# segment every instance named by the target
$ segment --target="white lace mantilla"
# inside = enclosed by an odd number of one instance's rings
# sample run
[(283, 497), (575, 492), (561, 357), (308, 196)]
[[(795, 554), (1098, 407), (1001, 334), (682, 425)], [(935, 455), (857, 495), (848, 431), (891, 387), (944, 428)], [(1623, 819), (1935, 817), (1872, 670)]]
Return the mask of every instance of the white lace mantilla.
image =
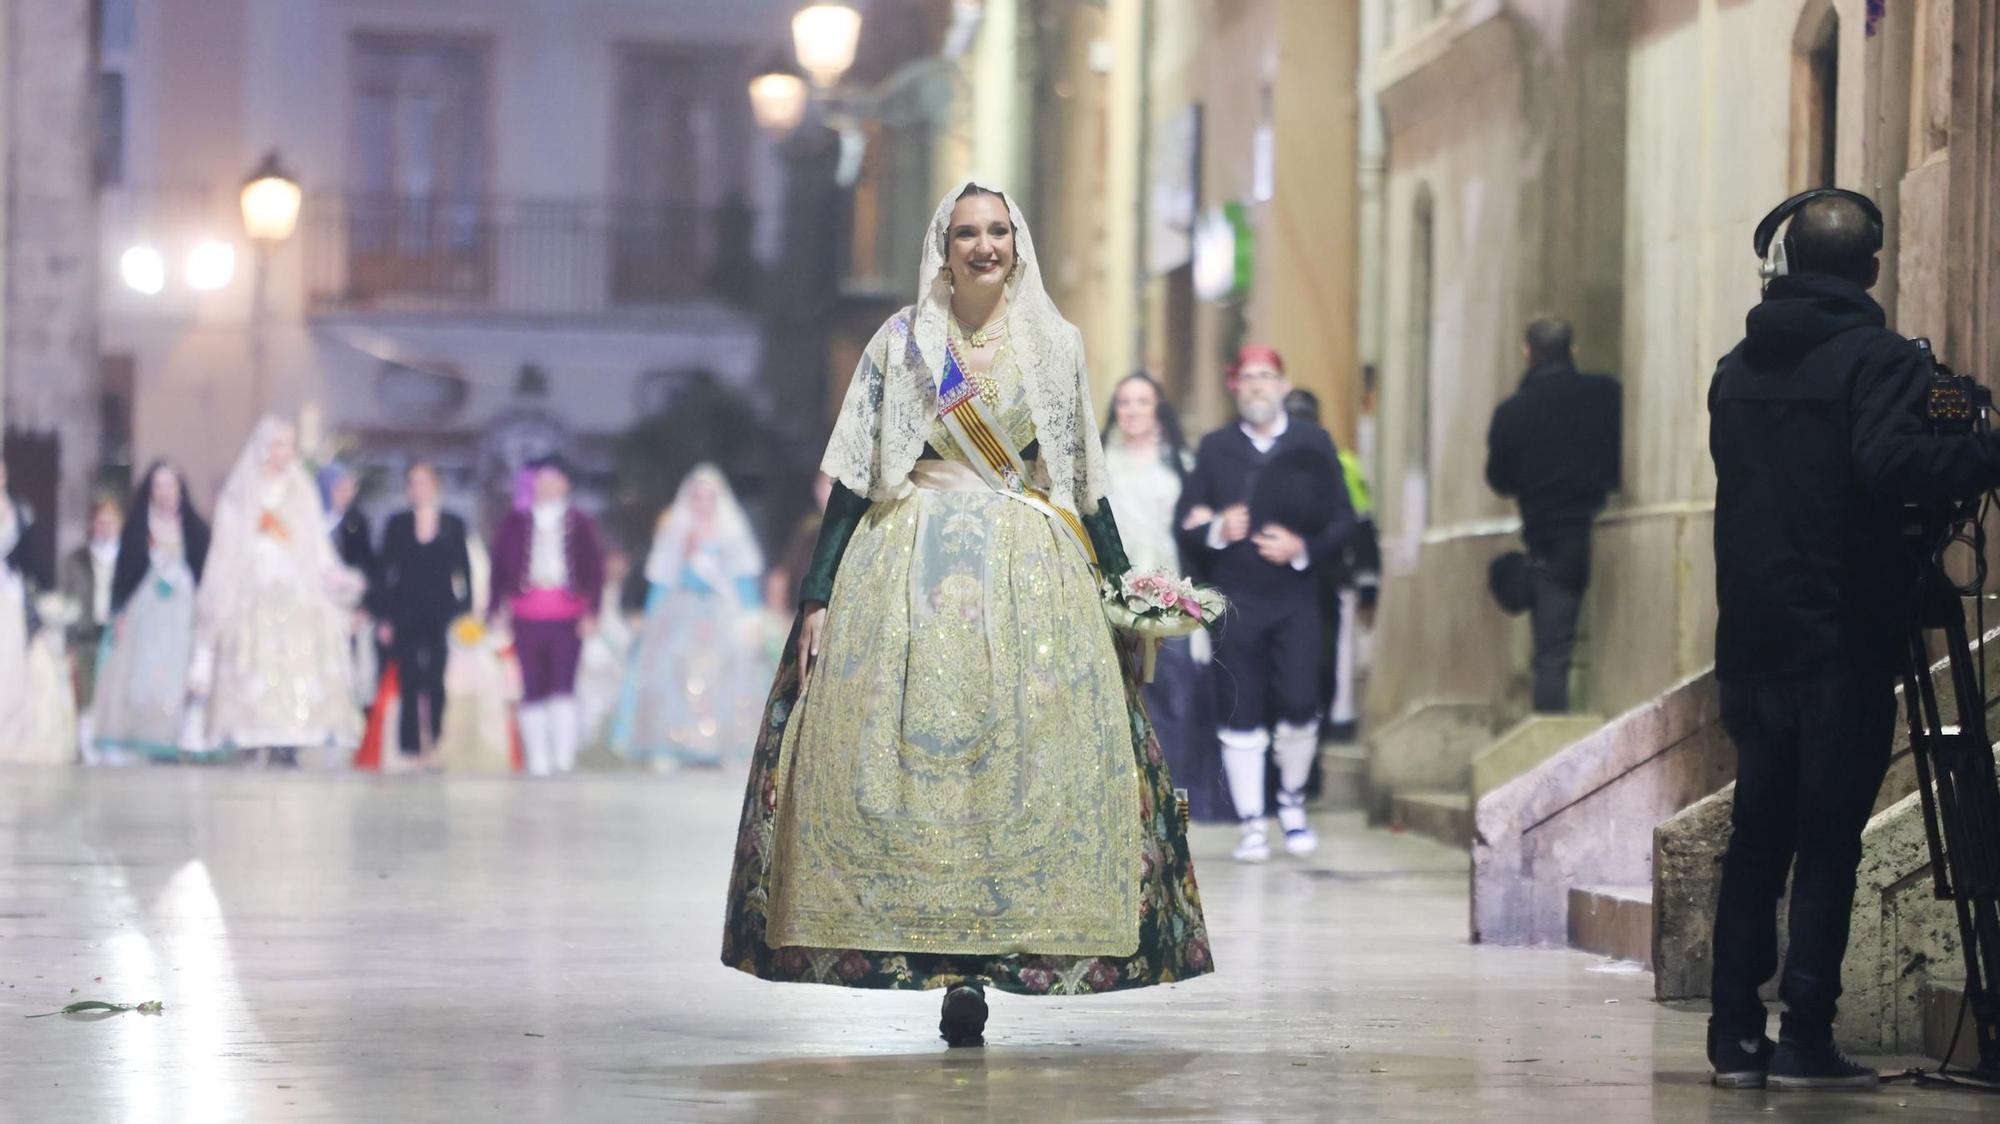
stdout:
[[(821, 467), (852, 491), (877, 501), (897, 498), (909, 492), (908, 474), (919, 458), (936, 418), (937, 385), (945, 364), (951, 290), (941, 274), (951, 213), (964, 190), (974, 184), (968, 180), (944, 195), (925, 237), (917, 303), (893, 315), (875, 334), (855, 369)], [(979, 185), (1006, 198), (1020, 267), (1008, 287), (1008, 331), (1027, 394), (1052, 501), (1068, 510), (1089, 512), (1108, 493), (1102, 448), (1091, 415), (1092, 404), (1080, 332), (1060, 316), (1044, 289), (1030, 232), (1012, 198), (995, 188)]]

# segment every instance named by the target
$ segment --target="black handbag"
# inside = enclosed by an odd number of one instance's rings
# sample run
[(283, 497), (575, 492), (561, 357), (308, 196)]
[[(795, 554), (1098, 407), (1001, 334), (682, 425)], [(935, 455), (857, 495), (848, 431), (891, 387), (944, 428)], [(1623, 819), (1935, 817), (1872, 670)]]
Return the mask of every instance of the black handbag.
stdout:
[(1533, 601), (1532, 574), (1533, 564), (1523, 551), (1513, 550), (1499, 555), (1489, 564), (1488, 579), (1489, 589), (1498, 606), (1510, 616), (1517, 616), (1530, 610)]

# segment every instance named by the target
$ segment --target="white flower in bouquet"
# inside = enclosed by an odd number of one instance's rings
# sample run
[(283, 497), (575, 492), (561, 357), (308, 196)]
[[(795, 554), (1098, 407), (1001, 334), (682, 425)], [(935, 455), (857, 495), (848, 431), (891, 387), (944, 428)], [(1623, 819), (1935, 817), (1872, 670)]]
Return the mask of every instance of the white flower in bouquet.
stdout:
[(35, 599), (35, 610), (43, 628), (66, 629), (81, 619), (81, 608), (75, 600), (59, 593), (43, 593)]
[[(1152, 641), (1184, 636), (1212, 627), (1228, 606), (1221, 593), (1163, 571), (1149, 571), (1108, 578), (1105, 585), (1106, 613), (1113, 626)], [(1154, 644), (1143, 645), (1145, 681), (1152, 681)]]

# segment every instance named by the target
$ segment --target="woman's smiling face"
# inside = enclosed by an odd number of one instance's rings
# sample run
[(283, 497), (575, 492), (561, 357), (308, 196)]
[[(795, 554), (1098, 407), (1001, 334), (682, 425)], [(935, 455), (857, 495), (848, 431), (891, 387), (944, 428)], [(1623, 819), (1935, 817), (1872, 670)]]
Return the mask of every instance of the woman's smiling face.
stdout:
[(1012, 270), (1015, 259), (1015, 236), (1005, 201), (994, 194), (974, 194), (962, 198), (955, 204), (946, 234), (948, 263), (956, 288), (1004, 285)]

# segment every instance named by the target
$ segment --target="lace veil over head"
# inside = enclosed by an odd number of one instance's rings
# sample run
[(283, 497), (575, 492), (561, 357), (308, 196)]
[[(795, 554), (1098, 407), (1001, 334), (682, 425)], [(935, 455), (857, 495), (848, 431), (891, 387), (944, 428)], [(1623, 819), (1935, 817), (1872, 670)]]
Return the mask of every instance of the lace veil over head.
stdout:
[(937, 384), (943, 373), (949, 335), (951, 287), (945, 270), (951, 216), (960, 198), (972, 187), (1006, 199), (1018, 266), (1006, 284), (1008, 336), (1025, 383), (1051, 500), (1070, 510), (1093, 508), (1106, 494), (1102, 447), (1094, 426), (1081, 333), (1061, 316), (1044, 288), (1033, 238), (1016, 202), (1001, 189), (967, 180), (944, 194), (925, 234), (916, 303), (891, 317), (871, 340), (852, 378), (821, 469), (856, 493), (875, 500), (897, 498), (911, 490), (906, 477), (923, 450), (936, 417)]
[(288, 554), (300, 580), (318, 587), (341, 565), (334, 553), (317, 485), (295, 455), (291, 465), (274, 473), (265, 464), (272, 444), (282, 435), (296, 435), (295, 427), (275, 416), (261, 418), (223, 485), (211, 531), (211, 552), (198, 594), (199, 617), (211, 628), (230, 616), (241, 599), (239, 595), (252, 582), (253, 546), (267, 511), (282, 530), (274, 537)]
[(696, 533), (696, 514), (691, 495), (696, 484), (707, 484), (715, 489), (716, 507), (708, 538), (720, 545), (722, 573), (700, 573), (711, 585), (743, 576), (758, 576), (764, 571), (763, 558), (748, 519), (723, 473), (712, 464), (704, 463), (693, 468), (679, 486), (673, 502), (656, 529), (645, 570), (648, 583), (669, 587), (678, 581), (684, 567), (701, 564), (690, 556), (690, 541)]

